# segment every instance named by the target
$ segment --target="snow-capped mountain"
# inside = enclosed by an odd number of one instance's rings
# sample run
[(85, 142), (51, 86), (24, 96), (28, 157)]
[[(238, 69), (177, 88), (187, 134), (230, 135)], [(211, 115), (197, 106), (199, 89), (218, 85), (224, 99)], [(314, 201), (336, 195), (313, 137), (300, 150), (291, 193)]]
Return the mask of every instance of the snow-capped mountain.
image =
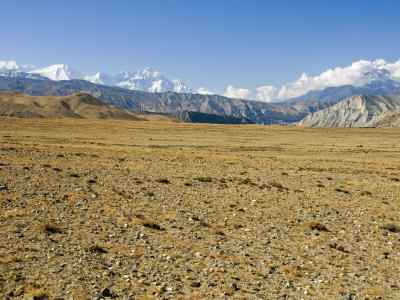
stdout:
[(31, 74), (27, 72), (33, 67), (24, 65), (19, 65), (14, 61), (0, 61), (0, 76), (11, 77), (21, 77), (35, 79), (39, 79), (43, 80), (48, 79), (38, 74)]
[(64, 80), (79, 79), (83, 79), (84, 75), (80, 72), (76, 70), (65, 64), (57, 64), (46, 67), (47, 68), (42, 68), (30, 71), (27, 73), (34, 74), (38, 74), (49, 79), (56, 81)]
[(110, 75), (103, 73), (97, 73), (94, 75), (86, 75), (76, 70), (65, 64), (58, 64), (49, 66), (44, 68), (34, 69), (19, 65), (14, 61), (0, 61), (0, 76), (13, 77), (20, 77), (38, 79), (48, 79), (56, 81), (78, 79), (83, 79), (98, 84), (116, 86), (132, 90), (137, 90), (151, 92), (162, 92), (171, 91), (181, 93), (192, 93), (193, 91), (178, 79), (170, 80), (168, 79), (159, 72), (150, 68), (146, 68), (135, 72), (121, 72), (114, 75)]
[(181, 93), (190, 93), (193, 91), (182, 82), (178, 78), (171, 81), (164, 76), (159, 72), (150, 68), (146, 68), (135, 72), (121, 72), (115, 75), (109, 75), (102, 73), (98, 73), (92, 76), (85, 76), (85, 80), (89, 81), (93, 83), (100, 84), (116, 86), (132, 90), (138, 90), (152, 92), (158, 92), (171, 91)]

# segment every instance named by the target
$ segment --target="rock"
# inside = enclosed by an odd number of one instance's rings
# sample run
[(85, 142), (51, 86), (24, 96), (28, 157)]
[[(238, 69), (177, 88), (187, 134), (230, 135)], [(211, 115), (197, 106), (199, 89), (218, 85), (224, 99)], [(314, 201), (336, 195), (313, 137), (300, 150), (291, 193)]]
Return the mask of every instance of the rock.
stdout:
[(111, 297), (113, 296), (109, 288), (104, 288), (101, 292), (102, 296), (107, 297)]
[(200, 287), (201, 285), (201, 283), (197, 281), (196, 282), (192, 282), (191, 285), (193, 287)]
[(294, 287), (294, 285), (290, 282), (288, 282), (285, 287), (285, 288), (289, 289), (293, 289)]
[(235, 290), (236, 291), (240, 290), (239, 289), (235, 282), (231, 282), (229, 285), (229, 287)]

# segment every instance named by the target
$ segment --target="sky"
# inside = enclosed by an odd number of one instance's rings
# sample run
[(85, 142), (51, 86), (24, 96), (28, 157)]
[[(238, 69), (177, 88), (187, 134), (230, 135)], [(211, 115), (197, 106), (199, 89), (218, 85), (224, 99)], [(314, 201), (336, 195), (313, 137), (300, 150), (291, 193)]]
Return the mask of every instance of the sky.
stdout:
[(0, 33), (1, 39), (0, 60), (15, 60), (20, 64), (30, 64), (40, 67), (61, 63), (65, 63), (86, 74), (101, 72), (112, 74), (122, 71), (135, 71), (147, 67), (156, 69), (170, 79), (179, 78), (192, 88), (222, 94), (266, 101), (285, 98), (307, 91), (307, 87), (323, 87), (324, 73), (339, 67), (339, 73), (334, 73), (336, 82), (343, 82), (341, 76), (349, 70), (371, 67), (388, 64), (399, 73), (400, 63), (393, 65), (400, 60), (400, 1), (394, 0), (327, 0), (323, 1), (313, 0), (161, 0), (106, 0), (0, 0)]

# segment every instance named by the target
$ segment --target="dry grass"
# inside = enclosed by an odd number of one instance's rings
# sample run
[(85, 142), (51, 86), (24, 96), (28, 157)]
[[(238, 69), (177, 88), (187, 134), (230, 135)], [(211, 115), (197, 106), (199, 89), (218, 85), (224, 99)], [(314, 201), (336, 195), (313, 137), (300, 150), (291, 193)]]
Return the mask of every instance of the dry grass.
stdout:
[(0, 118), (0, 217), (2, 224), (0, 239), (0, 298), (28, 299), (32, 291), (62, 298), (91, 299), (107, 288), (116, 298), (213, 299), (229, 298), (240, 299), (339, 299), (354, 292), (357, 300), (380, 296), (386, 299), (399, 299), (398, 280), (399, 252), (399, 225), (400, 131), (395, 129), (307, 128), (252, 126), (232, 126), (75, 120), (33, 120)]

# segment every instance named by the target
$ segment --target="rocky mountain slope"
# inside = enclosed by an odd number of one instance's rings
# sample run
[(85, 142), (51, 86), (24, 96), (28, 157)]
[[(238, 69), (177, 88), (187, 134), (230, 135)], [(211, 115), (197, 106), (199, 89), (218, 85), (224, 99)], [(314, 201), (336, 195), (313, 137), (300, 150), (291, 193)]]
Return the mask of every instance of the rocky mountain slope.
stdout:
[(389, 115), (380, 120), (376, 123), (376, 127), (400, 127), (400, 112), (398, 112)]
[(390, 123), (387, 118), (397, 112), (400, 112), (400, 96), (386, 96), (364, 95), (357, 95), (344, 100), (332, 106), (310, 114), (297, 124), (301, 126), (317, 126), (340, 127), (372, 127), (383, 126), (383, 124), (399, 124), (395, 122)]
[(182, 120), (187, 123), (201, 123), (224, 124), (255, 124), (251, 120), (242, 117), (240, 118), (229, 116), (221, 116), (213, 114), (207, 114), (199, 112), (187, 111), (176, 111), (178, 112), (167, 113), (166, 115)]
[(66, 118), (89, 119), (108, 119), (121, 120), (144, 121), (152, 119), (156, 119), (164, 121), (171, 121), (172, 119), (165, 116), (148, 115), (135, 113), (129, 110), (122, 109), (104, 102), (84, 93), (80, 93), (67, 96), (31, 96), (19, 93), (5, 92), (0, 91), (0, 116), (5, 116), (27, 118)]
[(318, 111), (331, 105), (329, 102), (305, 101), (294, 103), (267, 103), (263, 102), (229, 98), (217, 95), (209, 95), (191, 94), (170, 92), (158, 93), (152, 93), (102, 85), (94, 84), (84, 80), (57, 81), (43, 80), (36, 80), (24, 78), (10, 78), (0, 76), (0, 90), (16, 92), (20, 92), (31, 95), (62, 96), (69, 95), (75, 93), (84, 92), (113, 105), (123, 108), (139, 111), (143, 111), (163, 113), (169, 113), (179, 111), (192, 111), (223, 116), (231, 116), (239, 118), (246, 118), (258, 124), (285, 124), (297, 122), (312, 112)]

